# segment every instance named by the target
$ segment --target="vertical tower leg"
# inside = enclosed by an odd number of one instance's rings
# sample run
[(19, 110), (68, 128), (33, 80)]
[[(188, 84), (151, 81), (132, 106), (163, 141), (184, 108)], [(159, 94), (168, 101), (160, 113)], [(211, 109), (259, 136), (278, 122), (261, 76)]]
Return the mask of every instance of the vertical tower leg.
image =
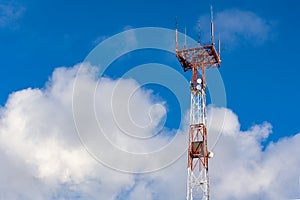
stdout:
[(190, 123), (189, 135), (188, 148), (188, 165), (187, 196), (187, 200), (209, 200), (209, 187), (208, 164), (207, 136), (206, 125), (205, 100), (205, 91), (202, 87), (197, 89), (197, 87), (191, 87), (191, 100)]
[[(208, 159), (211, 155), (208, 150), (207, 143), (206, 116), (206, 92), (205, 71), (207, 68), (220, 67), (221, 60), (220, 57), (220, 41), (218, 42), (219, 46), (217, 51), (214, 44), (214, 27), (212, 9), (211, 10), (211, 44), (207, 45), (200, 45), (200, 39), (198, 39), (198, 47), (187, 48), (186, 43), (183, 49), (179, 49), (178, 40), (178, 33), (177, 26), (175, 32), (176, 52), (176, 56), (182, 67), (185, 72), (191, 70), (192, 72), (192, 77), (190, 89), (191, 90), (190, 124), (188, 146), (188, 161), (187, 184), (187, 193), (186, 200), (209, 200), (210, 196), (208, 165)], [(198, 71), (201, 72), (201, 79), (198, 78)]]

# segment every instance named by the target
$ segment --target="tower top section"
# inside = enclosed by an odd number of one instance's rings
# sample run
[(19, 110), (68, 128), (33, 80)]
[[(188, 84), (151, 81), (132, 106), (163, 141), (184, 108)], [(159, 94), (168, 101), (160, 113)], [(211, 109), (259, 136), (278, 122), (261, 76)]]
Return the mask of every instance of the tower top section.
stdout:
[(185, 43), (183, 49), (179, 49), (178, 38), (178, 33), (177, 20), (176, 23), (175, 35), (176, 45), (176, 56), (178, 59), (182, 67), (185, 72), (189, 70), (203, 70), (207, 68), (217, 67), (218, 69), (220, 66), (221, 60), (220, 55), (220, 51), (221, 47), (220, 46), (221, 42), (219, 37), (218, 42), (218, 50), (216, 49), (214, 41), (214, 29), (213, 10), (211, 5), (211, 38), (211, 42), (210, 44), (202, 45), (200, 42), (200, 22), (198, 25), (198, 46), (196, 47), (187, 47), (186, 42)]

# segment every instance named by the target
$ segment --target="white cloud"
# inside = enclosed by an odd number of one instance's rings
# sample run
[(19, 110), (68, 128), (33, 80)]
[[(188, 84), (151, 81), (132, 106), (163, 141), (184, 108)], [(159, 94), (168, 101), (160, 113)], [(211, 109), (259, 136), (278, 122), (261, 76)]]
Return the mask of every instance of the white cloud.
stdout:
[[(123, 41), (121, 42), (125, 43), (125, 46), (130, 47), (134, 47), (138, 44), (136, 36), (134, 32), (135, 31), (130, 31), (130, 30), (135, 28), (129, 25), (128, 25), (124, 27), (123, 28), (121, 32), (126, 31), (127, 31), (124, 35)], [(100, 35), (102, 36), (98, 36), (91, 42), (93, 45), (97, 45), (102, 42), (106, 40), (106, 39), (110, 37), (108, 36)], [(115, 44), (116, 46), (118, 45), (116, 44)]]
[(0, 3), (0, 27), (4, 27), (11, 26), (14, 28), (16, 20), (18, 20), (23, 14), (25, 10), (26, 9), (22, 6), (18, 4), (10, 2), (11, 3)]
[[(172, 165), (156, 172), (144, 174), (136, 174), (122, 173), (103, 166), (91, 157), (82, 146), (75, 130), (72, 113), (72, 98), (73, 85), (79, 65), (69, 68), (59, 68), (55, 70), (49, 82), (44, 89), (27, 89), (11, 94), (5, 106), (0, 112), (0, 199), (120, 199), (184, 199), (186, 182), (186, 158), (182, 157)], [(210, 128), (209, 132), (210, 138), (216, 138), (219, 122), (225, 114), (224, 132), (213, 150), (216, 156), (210, 161), (211, 191), (213, 199), (278, 199), (299, 198), (299, 171), (300, 159), (298, 155), (300, 142), (300, 134), (287, 138), (282, 138), (279, 142), (269, 144), (263, 151), (261, 142), (267, 138), (271, 132), (271, 125), (267, 123), (256, 125), (245, 131), (241, 131), (238, 117), (230, 109), (209, 107)], [(135, 90), (139, 85), (133, 80), (112, 80), (105, 78), (102, 85), (96, 91), (96, 96), (101, 103), (95, 107), (106, 120), (106, 128), (110, 130), (110, 139), (121, 148), (131, 152), (139, 151), (148, 152), (165, 145), (168, 140), (165, 136), (159, 136), (148, 142), (139, 140), (123, 135), (111, 118), (112, 112), (107, 103), (111, 102), (112, 93), (110, 89), (118, 85), (117, 92), (115, 98), (123, 100), (130, 94), (134, 94), (131, 99), (135, 106), (131, 108), (132, 119), (136, 121), (140, 127), (146, 127), (140, 135), (147, 136), (157, 128), (158, 120), (164, 116), (164, 102), (155, 101), (151, 92), (144, 90)], [(78, 97), (82, 103), (82, 111), (86, 110), (89, 106), (85, 98), (84, 92), (95, 91), (94, 87), (97, 82), (97, 69), (85, 64), (83, 72), (77, 80), (81, 80), (83, 90)], [(115, 105), (119, 109), (115, 111), (121, 127), (137, 135), (139, 129), (131, 124), (126, 111), (122, 107), (127, 107), (131, 102), (121, 101)], [(124, 165), (133, 165), (138, 166), (142, 169), (146, 167), (144, 163), (135, 162), (131, 163), (108, 149), (106, 153), (116, 161)], [(91, 119), (86, 119), (88, 131), (97, 132), (99, 127), (89, 126)], [(167, 154), (149, 161), (160, 163)], [(186, 137), (180, 131), (178, 138), (185, 144)], [(102, 141), (97, 141), (97, 145), (101, 147)], [(156, 109), (157, 102), (162, 106)], [(180, 148), (180, 142), (176, 145)]]
[(93, 45), (97, 45), (102, 42), (108, 38), (108, 36), (98, 36), (90, 43)]
[[(264, 151), (261, 142), (267, 138), (271, 132), (271, 125), (266, 122), (260, 125), (255, 125), (245, 132), (238, 129), (239, 125), (235, 114), (228, 110), (224, 109), (217, 109), (221, 112), (226, 112), (226, 119), (225, 124), (235, 124), (231, 129), (227, 129), (228, 134), (223, 134), (220, 139), (215, 149), (215, 156), (211, 163), (212, 191), (213, 189), (212, 198), (217, 199), (280, 199), (299, 198), (300, 193), (298, 181), (300, 173), (298, 167), (300, 163), (300, 157), (296, 155), (297, 149), (300, 142), (300, 133), (290, 138), (284, 138), (278, 142), (269, 144)], [(210, 110), (215, 113), (215, 107)], [(212, 123), (218, 123), (216, 121)]]
[[(271, 33), (273, 26), (273, 22), (267, 20), (262, 18), (255, 13), (250, 11), (246, 11), (237, 9), (229, 9), (216, 13), (214, 18), (215, 26), (215, 38), (217, 39), (220, 33), (221, 41), (227, 46), (234, 46), (244, 44), (250, 44), (255, 45), (263, 43), (271, 37)], [(204, 24), (200, 26), (205, 30), (204, 40), (209, 40), (209, 35), (206, 33), (209, 33), (208, 27), (210, 27), (208, 21), (209, 23), (209, 17), (206, 15), (200, 17), (200, 22)]]
[(128, 25), (124, 27), (123, 31), (127, 31), (125, 35), (125, 41), (123, 41), (127, 43), (125, 44), (131, 46), (136, 46), (137, 44), (137, 39), (134, 31), (129, 31), (132, 29), (133, 29), (135, 28), (129, 25)]
[[(18, 199), (25, 196), (29, 199), (52, 199), (53, 195), (64, 199), (71, 195), (78, 195), (92, 199), (98, 199), (99, 195), (106, 199), (113, 199), (124, 185), (130, 185), (132, 181), (132, 175), (119, 174), (104, 167), (99, 167), (98, 163), (92, 159), (82, 146), (77, 136), (73, 122), (71, 106), (72, 82), (76, 74), (78, 68), (71, 69), (59, 68), (53, 73), (52, 80), (47, 86), (46, 90), (34, 89), (27, 89), (11, 94), (6, 105), (1, 114), (0, 143), (1, 152), (6, 159), (1, 159), (1, 164), (6, 170), (2, 175), (1, 180), (8, 180), (10, 181), (2, 181), (0, 187), (2, 196), (6, 199)], [(3, 175), (8, 178), (3, 179)]]

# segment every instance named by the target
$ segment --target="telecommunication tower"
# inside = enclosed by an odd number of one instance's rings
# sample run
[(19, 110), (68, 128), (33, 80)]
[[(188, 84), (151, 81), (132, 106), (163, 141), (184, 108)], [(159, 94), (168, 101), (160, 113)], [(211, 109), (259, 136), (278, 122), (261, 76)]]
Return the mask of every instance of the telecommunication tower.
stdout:
[[(208, 150), (208, 135), (206, 127), (206, 91), (205, 70), (209, 68), (215, 67), (219, 68), (221, 63), (220, 54), (220, 38), (218, 41), (218, 51), (216, 50), (214, 40), (214, 25), (212, 7), (211, 8), (211, 43), (207, 45), (200, 44), (200, 37), (198, 39), (198, 46), (188, 48), (185, 41), (183, 50), (178, 48), (178, 29), (176, 24), (175, 36), (176, 34), (176, 55), (184, 71), (185, 72), (190, 70), (192, 74), (190, 85), (191, 98), (190, 117), (189, 137), (188, 142), (188, 161), (187, 184), (187, 191), (186, 200), (195, 200), (199, 199), (206, 200), (210, 200), (209, 174), (208, 159), (212, 157), (213, 153)], [(200, 36), (200, 29), (199, 31), (199, 36)]]

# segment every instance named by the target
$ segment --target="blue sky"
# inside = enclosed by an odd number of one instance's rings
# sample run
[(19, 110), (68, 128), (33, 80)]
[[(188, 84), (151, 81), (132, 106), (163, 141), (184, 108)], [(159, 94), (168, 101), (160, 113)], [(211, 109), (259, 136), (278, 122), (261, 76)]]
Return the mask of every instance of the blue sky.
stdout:
[[(220, 34), (222, 45), (221, 57), (222, 61), (220, 72), (225, 85), (227, 100), (227, 107), (234, 112), (229, 115), (233, 125), (227, 130), (235, 130), (236, 124), (240, 124), (239, 134), (244, 131), (250, 134), (258, 148), (263, 140), (265, 147), (269, 147), (266, 154), (259, 152), (262, 157), (268, 157), (268, 151), (274, 152), (270, 143), (275, 142), (277, 146), (295, 144), (288, 139), (280, 140), (285, 137), (291, 137), (299, 133), (299, 105), (300, 99), (299, 88), (300, 82), (299, 75), (300, 71), (298, 61), (300, 41), (297, 37), (300, 35), (300, 22), (299, 1), (267, 0), (253, 0), (249, 1), (233, 0), (222, 1), (216, 0), (158, 1), (160, 0), (144, 1), (129, 0), (125, 1), (39, 1), (5, 0), (0, 2), (0, 55), (1, 63), (0, 84), (1, 126), (8, 127), (12, 126), (12, 132), (19, 132), (13, 128), (26, 126), (16, 119), (12, 124), (5, 124), (11, 110), (25, 107), (37, 106), (42, 110), (47, 107), (46, 116), (53, 116), (51, 108), (59, 113), (70, 107), (63, 99), (57, 107), (56, 99), (64, 98), (68, 93), (56, 86), (64, 82), (63, 77), (68, 81), (79, 67), (73, 66), (84, 61), (87, 55), (102, 41), (125, 30), (143, 27), (160, 27), (174, 29), (177, 16), (181, 32), (186, 26), (188, 35), (197, 39), (197, 23), (200, 18), (201, 26), (201, 39), (208, 41), (210, 5), (214, 7), (216, 35)], [(175, 56), (166, 52), (150, 50), (146, 52), (136, 51), (121, 57), (113, 63), (107, 73), (113, 80), (123, 75), (130, 67), (150, 62), (163, 63), (173, 67), (189, 79), (189, 73), (184, 74)], [(148, 187), (155, 187), (156, 181), (164, 185), (156, 179), (159, 175), (151, 177), (126, 177), (120, 174), (122, 186), (116, 186), (116, 191), (111, 192), (110, 187), (104, 189), (114, 194), (116, 199), (137, 199), (139, 192)], [(168, 112), (167, 126), (177, 129), (180, 119), (177, 100), (168, 90), (153, 85), (149, 86), (159, 97), (157, 101), (165, 100)], [(25, 104), (20, 99), (34, 97), (41, 99), (40, 94), (50, 92), (55, 101), (46, 105), (35, 100), (30, 101), (38, 105)], [(53, 132), (55, 136), (57, 126), (68, 132), (74, 131), (74, 127), (60, 125), (69, 119), (67, 113), (61, 113), (65, 118), (50, 118), (49, 122), (54, 126)], [(54, 190), (58, 187), (69, 188), (64, 197), (80, 194), (84, 196), (81, 192), (86, 190), (81, 188), (77, 191), (62, 179), (62, 186), (53, 186)], [(77, 168), (70, 167), (70, 171), (75, 173), (75, 182), (88, 175), (89, 171), (78, 173)], [(84, 162), (77, 162), (80, 168), (94, 169), (92, 164), (84, 158)], [(149, 106), (147, 93), (142, 105)], [(54, 199), (59, 197), (61, 190), (56, 193), (51, 193)], [(131, 88), (135, 85), (125, 80), (124, 84)], [(48, 178), (46, 171), (40, 171), (40, 176)], [(69, 167), (68, 163), (61, 162), (62, 169)], [(105, 174), (107, 169), (99, 169), (99, 174)], [(176, 166), (170, 172), (169, 179), (174, 171), (178, 172)], [(54, 175), (61, 178), (59, 169)], [(258, 166), (269, 166), (267, 161)], [(261, 131), (263, 136), (256, 135), (257, 130)], [(44, 169), (42, 160), (38, 168)], [(72, 67), (70, 69), (60, 68), (62, 66)], [(248, 199), (259, 198), (250, 195)], [(115, 83), (107, 80), (107, 85)], [(38, 88), (35, 90), (25, 90), (28, 88)], [(92, 176), (90, 181), (98, 178)], [(40, 184), (34, 180), (32, 184)], [(92, 190), (98, 186), (92, 185)], [(83, 155), (76, 151), (76, 155)], [(299, 173), (292, 176), (298, 177)], [(166, 199), (171, 197), (166, 194)], [(176, 185), (171, 189), (177, 189)], [(148, 199), (160, 199), (153, 197)]]
[(222, 58), (223, 62), (220, 71), (225, 82), (228, 106), (238, 114), (242, 127), (246, 129), (256, 123), (267, 121), (272, 124), (274, 133), (271, 138), (275, 140), (282, 135), (290, 135), (299, 131), (298, 108), (297, 104), (300, 100), (298, 75), (299, 71), (297, 62), (299, 42), (297, 38), (300, 32), (299, 27), (298, 1), (271, 1), (241, 1), (189, 1), (185, 3), (181, 1), (90, 1), (86, 2), (74, 1), (21, 1), (3, 1), (13, 7), (13, 13), (1, 17), (8, 22), (0, 24), (0, 45), (2, 71), (0, 79), (1, 90), (0, 99), (1, 104), (4, 105), (8, 96), (11, 92), (30, 87), (43, 87), (55, 67), (62, 66), (71, 66), (82, 61), (89, 52), (96, 46), (97, 40), (114, 35), (128, 27), (139, 28), (137, 27), (154, 26), (174, 29), (174, 17), (178, 17), (180, 25), (187, 27), (187, 33), (192, 36), (196, 35), (195, 27), (200, 16), (209, 14), (209, 5), (213, 3), (215, 13), (228, 9), (238, 9), (252, 12), (267, 22), (270, 27), (266, 38), (258, 44), (250, 38), (246, 43), (244, 38), (239, 38), (231, 43), (225, 42), (222, 51)]
[[(209, 108), (209, 115), (221, 116), (225, 111), (228, 115), (221, 139), (215, 149), (215, 159), (211, 161), (212, 195), (218, 199), (232, 199), (232, 195), (237, 199), (283, 199), (300, 197), (299, 156), (294, 156), (292, 152), (298, 153), (300, 144), (299, 109), (300, 96), (299, 91), (300, 81), (299, 77), (300, 71), (298, 60), (300, 42), (299, 1), (267, 0), (211, 0), (163, 1), (159, 0), (97, 1), (74, 1), (0, 0), (0, 56), (1, 62), (0, 85), (0, 199), (66, 199), (70, 198), (87, 199), (165, 199), (183, 199), (185, 194), (186, 161), (184, 156), (171, 166), (154, 173), (142, 175), (120, 173), (100, 165), (87, 153), (78, 140), (74, 124), (71, 106), (72, 86), (80, 63), (84, 61), (88, 54), (102, 41), (125, 30), (143, 27), (160, 27), (174, 29), (177, 16), (181, 32), (186, 26), (188, 35), (197, 39), (197, 21), (201, 22), (201, 41), (208, 42), (210, 5), (214, 6), (214, 15), (216, 36), (220, 35), (222, 42), (221, 56), (222, 60), (220, 71), (225, 86), (227, 99), (227, 108)], [(116, 85), (116, 79), (134, 66), (147, 63), (161, 63), (170, 66), (189, 79), (190, 73), (184, 73), (174, 54), (150, 49), (143, 51), (135, 51), (121, 57), (114, 62), (106, 72), (107, 79), (103, 79), (104, 85), (98, 88), (100, 101), (98, 116), (104, 115), (105, 126), (111, 133), (110, 139), (117, 143), (122, 150), (131, 151), (142, 150), (146, 152), (164, 145), (167, 141), (165, 137), (174, 134), (171, 129), (163, 130), (164, 134), (160, 135), (147, 143), (143, 140), (133, 141), (121, 135), (115, 121), (111, 121), (109, 107), (111, 88)], [(137, 103), (133, 107), (134, 119), (144, 123), (149, 111), (153, 111), (155, 120), (160, 119), (164, 111), (159, 105), (153, 106), (153, 102), (165, 101), (168, 112), (166, 124), (168, 128), (179, 128), (178, 123), (181, 119), (178, 101), (168, 88), (163, 88), (156, 85), (148, 85), (145, 89), (152, 89), (154, 94), (135, 90), (138, 83), (121, 79), (120, 99), (127, 96), (127, 91), (136, 91), (134, 99)], [(89, 92), (95, 81), (82, 78), (95, 76), (96, 71), (90, 66), (83, 65), (78, 79)], [(159, 156), (134, 164), (139, 170), (145, 170), (162, 163)], [(97, 132), (90, 119), (80, 127), (84, 133)], [(108, 154), (116, 157), (114, 165), (127, 163), (130, 168), (130, 156), (124, 156), (125, 162), (115, 162), (118, 155), (110, 148)], [(124, 101), (118, 101), (115, 106), (121, 105), (117, 116), (123, 116)], [(85, 103), (82, 118), (90, 111), (91, 103)], [(153, 135), (153, 127), (146, 127), (142, 134)], [(183, 143), (187, 132), (175, 136)], [(119, 121), (127, 127), (128, 118)], [(84, 93), (80, 97), (86, 102)], [(211, 127), (218, 127), (215, 121)]]

